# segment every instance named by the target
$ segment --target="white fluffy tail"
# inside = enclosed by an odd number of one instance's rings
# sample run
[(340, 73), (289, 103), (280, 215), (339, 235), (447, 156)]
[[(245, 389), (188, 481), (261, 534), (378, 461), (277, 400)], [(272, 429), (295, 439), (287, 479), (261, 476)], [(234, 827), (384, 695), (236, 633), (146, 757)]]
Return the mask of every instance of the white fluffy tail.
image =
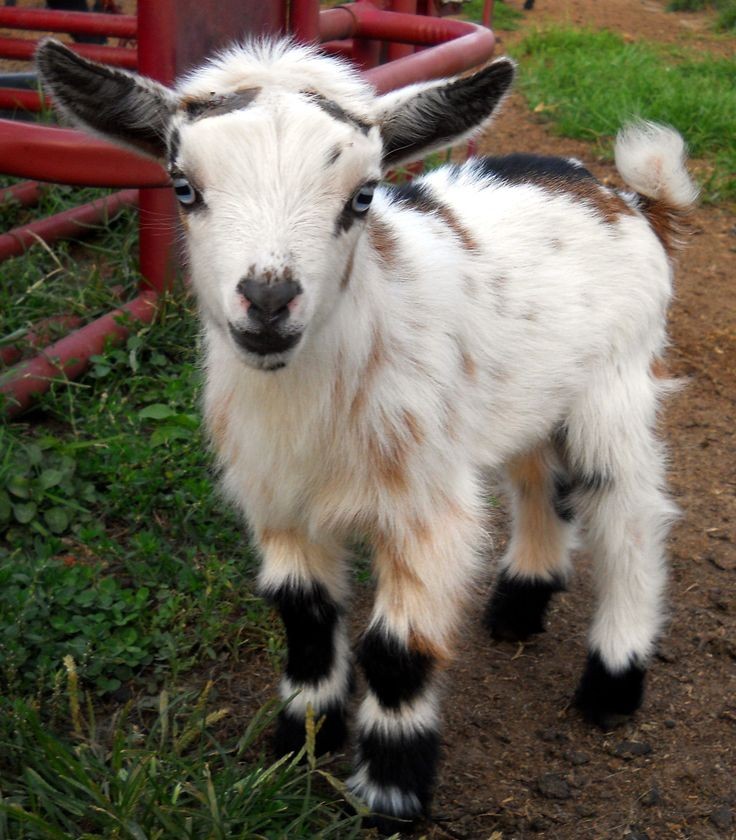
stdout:
[(691, 179), (686, 168), (686, 146), (681, 136), (674, 128), (646, 121), (637, 121), (626, 126), (618, 134), (615, 145), (615, 160), (617, 168), (626, 184), (642, 196), (661, 202), (676, 210), (685, 211), (693, 206), (698, 196), (698, 189)]
[(639, 195), (639, 208), (662, 243), (668, 254), (672, 255), (682, 242), (684, 217), (692, 208), (698, 197), (698, 189), (689, 176), (686, 166), (686, 146), (680, 134), (673, 128), (646, 121), (638, 121), (623, 128), (618, 134), (615, 145), (615, 158), (617, 169), (627, 185)]

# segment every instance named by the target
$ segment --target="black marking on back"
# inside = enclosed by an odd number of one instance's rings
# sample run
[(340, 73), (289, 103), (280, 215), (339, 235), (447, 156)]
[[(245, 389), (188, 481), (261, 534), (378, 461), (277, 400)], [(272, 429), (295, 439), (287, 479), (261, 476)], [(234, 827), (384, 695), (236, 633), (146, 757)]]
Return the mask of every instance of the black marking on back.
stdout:
[(406, 207), (412, 208), (424, 213), (433, 213), (442, 207), (441, 203), (433, 194), (430, 188), (424, 183), (413, 181), (397, 185), (387, 185), (388, 196), (392, 203), (400, 204)]
[(565, 158), (521, 153), (516, 153), (507, 156), (497, 157), (480, 157), (473, 161), (474, 169), (486, 177), (499, 179), (509, 183), (533, 183), (541, 180), (560, 179), (571, 181), (598, 181), (584, 166), (576, 164)]

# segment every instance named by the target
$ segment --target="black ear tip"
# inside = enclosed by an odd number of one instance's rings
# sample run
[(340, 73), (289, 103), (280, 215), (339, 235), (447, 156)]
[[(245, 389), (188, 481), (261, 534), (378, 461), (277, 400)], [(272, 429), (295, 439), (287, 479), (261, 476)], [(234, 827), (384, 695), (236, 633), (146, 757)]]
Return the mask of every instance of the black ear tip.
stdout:
[(505, 56), (493, 61), (487, 68), (487, 72), (495, 78), (501, 80), (507, 80), (510, 82), (514, 77), (516, 73), (517, 65), (515, 61), (507, 56)]
[(49, 36), (42, 39), (35, 53), (35, 61), (43, 73), (46, 68), (51, 68), (56, 60), (60, 58), (67, 59), (72, 52), (66, 46), (54, 38)]

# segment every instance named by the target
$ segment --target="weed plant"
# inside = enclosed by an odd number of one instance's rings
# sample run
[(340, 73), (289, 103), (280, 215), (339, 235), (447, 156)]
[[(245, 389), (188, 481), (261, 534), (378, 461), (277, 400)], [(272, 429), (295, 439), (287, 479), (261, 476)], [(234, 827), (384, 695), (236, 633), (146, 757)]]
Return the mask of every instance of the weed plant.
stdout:
[(716, 29), (723, 31), (732, 31), (736, 30), (736, 0), (670, 0), (667, 7), (670, 11), (698, 11), (708, 8), (715, 9), (717, 13), (716, 22)]
[(736, 198), (736, 58), (693, 57), (665, 51), (643, 43), (627, 43), (619, 35), (606, 31), (597, 32), (566, 28), (556, 28), (529, 34), (520, 45), (521, 85), (531, 107), (545, 115), (561, 134), (607, 145), (620, 126), (636, 116), (673, 125), (684, 135), (692, 156), (706, 159), (709, 169), (704, 185), (707, 199)]
[(73, 660), (69, 656), (65, 663), (71, 735), (63, 738), (50, 733), (35, 710), (22, 702), (6, 703), (0, 722), (0, 837), (4, 840), (95, 840), (161, 838), (169, 840), (288, 838), (353, 838), (358, 836), (361, 805), (353, 803), (358, 813), (347, 817), (339, 808), (346, 794), (341, 783), (314, 756), (314, 738), (320, 722), (308, 717), (304, 749), (272, 763), (259, 750), (262, 731), (270, 724), (279, 707), (274, 702), (260, 711), (235, 742), (220, 743), (212, 732), (229, 714), (228, 708), (213, 708), (209, 700), (211, 682), (199, 696), (181, 695), (171, 700), (164, 690), (153, 708), (123, 709), (105, 726), (100, 725), (81, 694)]

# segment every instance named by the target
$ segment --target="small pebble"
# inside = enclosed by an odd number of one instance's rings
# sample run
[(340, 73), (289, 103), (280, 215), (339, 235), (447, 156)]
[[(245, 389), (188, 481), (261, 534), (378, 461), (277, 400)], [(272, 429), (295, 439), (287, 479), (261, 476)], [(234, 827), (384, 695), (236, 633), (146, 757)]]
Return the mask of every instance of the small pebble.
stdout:
[(676, 721), (673, 719), (665, 719), (664, 722), (664, 726), (669, 729), (674, 729), (676, 726)]
[(573, 765), (576, 766), (581, 766), (587, 764), (590, 760), (589, 756), (585, 753), (571, 750), (565, 752), (565, 759)]
[(710, 821), (719, 829), (724, 831), (730, 829), (733, 824), (733, 814), (731, 810), (728, 806), (723, 806), (714, 810), (709, 817)]
[(565, 800), (571, 798), (571, 792), (568, 783), (560, 775), (553, 773), (548, 773), (539, 778), (537, 784), (539, 792), (545, 797), (551, 799)]
[(641, 804), (648, 807), (654, 806), (660, 804), (662, 800), (661, 794), (657, 786), (653, 785), (640, 799)]
[(628, 759), (629, 758), (649, 755), (652, 751), (652, 746), (647, 742), (637, 742), (624, 740), (618, 744), (614, 751), (616, 756)]
[(629, 833), (625, 835), (625, 840), (650, 840), (648, 833), (643, 829), (636, 826), (632, 826)]

